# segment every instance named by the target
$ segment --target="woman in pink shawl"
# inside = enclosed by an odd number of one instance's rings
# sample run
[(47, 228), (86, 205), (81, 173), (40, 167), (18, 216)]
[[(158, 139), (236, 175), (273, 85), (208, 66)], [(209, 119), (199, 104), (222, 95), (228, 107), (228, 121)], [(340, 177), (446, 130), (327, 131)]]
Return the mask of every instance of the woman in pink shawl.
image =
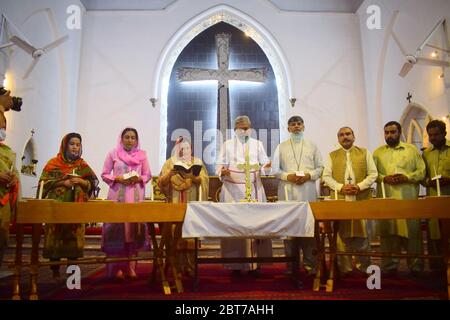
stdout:
[[(108, 154), (103, 166), (102, 177), (103, 181), (109, 185), (108, 199), (120, 202), (138, 202), (144, 199), (145, 184), (152, 178), (146, 153), (140, 149), (137, 130), (133, 128), (125, 128), (122, 132), (118, 140), (117, 147)], [(138, 250), (144, 248), (148, 243), (148, 235), (145, 223), (106, 223), (103, 225), (102, 244), (102, 249), (109, 257), (132, 257), (137, 256)], [(133, 261), (126, 263), (118, 263), (108, 264), (108, 276), (122, 279), (126, 276), (132, 279), (137, 278), (136, 271), (137, 261)], [(124, 175), (132, 175), (129, 179)]]

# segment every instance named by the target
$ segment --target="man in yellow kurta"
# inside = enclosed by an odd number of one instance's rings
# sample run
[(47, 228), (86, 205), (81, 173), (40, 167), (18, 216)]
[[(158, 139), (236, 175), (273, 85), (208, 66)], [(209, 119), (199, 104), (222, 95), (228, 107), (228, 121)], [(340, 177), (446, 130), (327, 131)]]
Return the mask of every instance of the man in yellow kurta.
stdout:
[[(336, 190), (339, 194), (339, 198), (349, 201), (362, 200), (367, 200), (372, 198), (372, 193), (370, 187), (375, 181), (377, 177), (377, 170), (370, 152), (364, 148), (354, 146), (355, 137), (352, 129), (348, 127), (344, 127), (339, 130), (337, 135), (341, 148), (330, 153), (327, 161), (326, 161), (322, 179), (331, 189)], [(368, 251), (370, 247), (367, 237), (365, 220), (340, 221), (338, 236), (338, 250), (347, 252)], [(338, 256), (338, 264), (340, 272), (344, 274), (350, 274), (353, 270), (352, 262), (350, 256)], [(356, 256), (356, 270), (365, 274), (370, 262), (369, 257), (363, 256)]]
[(8, 92), (4, 95), (0, 96), (0, 267), (3, 260), (3, 256), (6, 249), (9, 236), (9, 228), (13, 210), (17, 199), (19, 187), (18, 177), (18, 173), (15, 167), (16, 154), (6, 145), (3, 143), (6, 137), (6, 120), (4, 112), (10, 109), (12, 104), (12, 100)]
[[(390, 121), (384, 127), (384, 136), (387, 144), (376, 149), (374, 153), (374, 160), (378, 170), (377, 187), (377, 196), (381, 198), (381, 183), (384, 183), (386, 196), (392, 198), (400, 200), (409, 199), (417, 199), (419, 194), (419, 184), (425, 176), (425, 164), (417, 148), (413, 145), (405, 143), (400, 141), (401, 131), (401, 126), (398, 122)], [(395, 253), (401, 253), (402, 248), (406, 250), (408, 254), (420, 254), (422, 250), (422, 240), (420, 226), (420, 220), (416, 219), (397, 219), (393, 220), (379, 220), (379, 226), (381, 249), (384, 252)], [(399, 262), (399, 258), (383, 258), (382, 263), (383, 274), (396, 274)], [(416, 258), (408, 258), (408, 264), (410, 271), (414, 274), (423, 270), (423, 260)]]
[[(437, 184), (436, 177), (440, 176), (439, 180), (440, 192), (441, 195), (450, 195), (450, 141), (446, 139), (446, 124), (442, 121), (438, 120), (434, 120), (429, 122), (426, 128), (429, 139), (431, 145), (423, 152), (423, 156), (426, 166), (426, 176), (422, 183), (427, 189), (427, 196), (437, 196)], [(427, 243), (428, 249), (428, 254), (437, 255), (441, 254), (441, 249), (439, 223), (437, 219), (431, 219), (429, 222), (429, 239)], [(434, 271), (441, 271), (443, 267), (442, 261), (434, 259), (430, 259), (430, 268)]]
[[(171, 157), (164, 163), (158, 180), (158, 184), (161, 190), (165, 195), (169, 202), (174, 203), (185, 203), (191, 201), (196, 201), (201, 200), (208, 201), (209, 181), (208, 173), (201, 159), (192, 156), (192, 150), (190, 141), (185, 137), (179, 137), (176, 142)], [(181, 251), (177, 256), (177, 263), (180, 271), (188, 275), (193, 276), (195, 267), (194, 262), (195, 256), (195, 241), (192, 239), (180, 241), (179, 248)], [(198, 173), (193, 170), (179, 171), (174, 168), (179, 167), (191, 168), (195, 165), (201, 166), (201, 170)]]

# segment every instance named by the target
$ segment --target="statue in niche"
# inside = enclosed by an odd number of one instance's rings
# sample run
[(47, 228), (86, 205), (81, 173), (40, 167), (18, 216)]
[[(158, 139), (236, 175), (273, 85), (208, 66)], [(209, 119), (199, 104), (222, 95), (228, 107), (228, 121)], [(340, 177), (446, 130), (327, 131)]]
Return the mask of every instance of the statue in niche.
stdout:
[(21, 159), (22, 163), (21, 169), (21, 173), (25, 175), (36, 177), (36, 167), (38, 162), (37, 157), (35, 142), (33, 136), (35, 132), (34, 129), (31, 132), (31, 136), (29, 140), (27, 142), (25, 146), (23, 154)]

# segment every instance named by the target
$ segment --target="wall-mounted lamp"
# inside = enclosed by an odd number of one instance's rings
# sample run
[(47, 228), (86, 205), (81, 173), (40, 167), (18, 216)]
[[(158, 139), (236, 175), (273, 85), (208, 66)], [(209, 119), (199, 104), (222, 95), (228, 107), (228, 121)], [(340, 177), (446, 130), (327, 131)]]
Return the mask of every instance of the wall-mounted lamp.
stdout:
[(2, 86), (3, 87), (6, 89), (8, 88), (8, 82), (6, 74), (2, 74), (1, 76)]
[(297, 99), (295, 98), (290, 98), (289, 100), (291, 104), (292, 109), (295, 105)]
[(438, 51), (433, 51), (431, 54), (431, 58), (437, 58), (439, 55)]
[(444, 73), (440, 74), (438, 77), (439, 79), (443, 79), (444, 77)]
[(150, 102), (152, 103), (152, 107), (155, 107), (157, 100), (156, 98), (150, 98)]

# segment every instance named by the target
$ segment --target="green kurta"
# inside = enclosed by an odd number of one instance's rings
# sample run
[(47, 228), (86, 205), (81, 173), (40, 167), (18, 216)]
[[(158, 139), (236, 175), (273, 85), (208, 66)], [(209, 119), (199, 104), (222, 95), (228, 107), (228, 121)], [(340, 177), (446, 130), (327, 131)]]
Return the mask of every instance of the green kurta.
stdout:
[[(432, 178), (437, 175), (441, 175), (446, 177), (450, 177), (450, 142), (448, 139), (445, 145), (440, 149), (435, 149), (432, 145), (423, 152), (423, 158), (425, 162), (426, 168), (426, 176), (422, 183), (426, 188), (427, 192), (427, 196), (437, 196), (437, 190), (435, 187), (431, 187), (429, 184)], [(429, 222), (429, 226), (430, 238), (434, 240), (440, 239), (440, 233), (438, 221), (437, 219), (431, 219)], [(441, 195), (450, 195), (450, 185), (444, 186), (440, 185)]]
[[(0, 252), (2, 253), (5, 248), (6, 248), (9, 236), (9, 230), (10, 222), (12, 218), (12, 212), (10, 204), (10, 199), (3, 205), (0, 204)], [(13, 167), (13, 171), (17, 178), (19, 175), (15, 167), (16, 154), (7, 146), (0, 143), (0, 172), (10, 172), (12, 165)], [(3, 198), (12, 191), (4, 186), (0, 186), (0, 199), (4, 199)], [(2, 256), (0, 253), (0, 258), (1, 260)], [(0, 260), (0, 265), (2, 261)]]
[[(408, 183), (393, 185), (385, 184), (386, 197), (402, 200), (403, 199), (417, 199), (419, 194), (419, 184), (425, 176), (425, 164), (418, 150), (414, 145), (401, 142), (394, 148), (384, 145), (376, 149), (373, 155), (378, 170), (377, 187), (377, 197), (382, 197), (381, 187), (381, 183), (386, 176), (400, 173), (408, 177)], [(398, 235), (407, 238), (409, 237), (406, 219), (397, 219), (395, 220), (384, 220), (379, 223), (381, 235)]]

